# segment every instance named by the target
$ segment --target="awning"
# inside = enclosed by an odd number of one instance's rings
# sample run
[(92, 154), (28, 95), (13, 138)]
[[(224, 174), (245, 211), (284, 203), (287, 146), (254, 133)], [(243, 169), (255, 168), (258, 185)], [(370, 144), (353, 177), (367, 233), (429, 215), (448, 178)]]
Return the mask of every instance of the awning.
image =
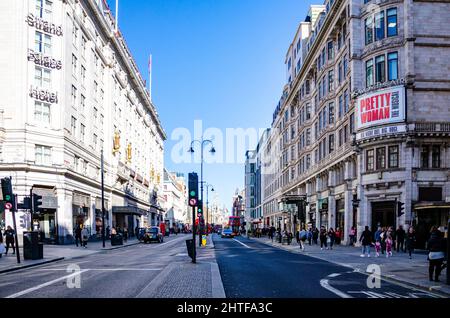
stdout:
[(415, 204), (414, 205), (414, 210), (418, 210), (435, 209), (450, 209), (450, 202), (438, 201), (434, 202), (419, 202)]
[(139, 215), (140, 216), (147, 212), (134, 206), (113, 206), (112, 209), (112, 213), (119, 214), (135, 215)]

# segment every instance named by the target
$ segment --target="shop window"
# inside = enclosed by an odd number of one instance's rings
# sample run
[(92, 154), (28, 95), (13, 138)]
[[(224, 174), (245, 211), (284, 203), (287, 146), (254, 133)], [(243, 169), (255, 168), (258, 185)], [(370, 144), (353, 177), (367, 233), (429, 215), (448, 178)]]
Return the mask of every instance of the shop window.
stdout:
[(442, 192), (443, 192), (441, 187), (419, 187), (419, 201), (442, 201)]

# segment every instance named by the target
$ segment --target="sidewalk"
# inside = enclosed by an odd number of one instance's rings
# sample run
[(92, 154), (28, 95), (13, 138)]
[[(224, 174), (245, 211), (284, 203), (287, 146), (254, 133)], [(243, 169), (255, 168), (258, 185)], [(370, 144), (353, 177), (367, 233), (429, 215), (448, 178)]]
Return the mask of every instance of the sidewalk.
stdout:
[[(225, 298), (225, 294), (218, 266), (215, 259), (214, 244), (212, 240), (212, 235), (207, 236), (207, 243), (206, 247), (197, 247), (196, 264), (192, 263), (184, 245), (183, 253), (178, 255), (183, 257), (183, 261), (173, 262), (165, 268), (163, 272), (159, 275), (142, 291), (138, 297), (149, 298), (207, 298)], [(191, 238), (191, 236), (187, 236), (186, 240)]]
[(16, 255), (9, 251), (8, 255), (3, 255), (0, 259), (0, 274), (8, 272), (58, 261), (65, 259), (70, 259), (82, 257), (104, 251), (117, 249), (139, 244), (138, 239), (130, 239), (123, 245), (115, 246), (111, 246), (110, 241), (106, 241), (104, 250), (102, 246), (103, 245), (102, 241), (88, 242), (87, 248), (78, 247), (75, 245), (44, 245), (44, 259), (38, 260), (24, 260), (23, 247), (19, 247), (21, 264), (18, 264)]
[(410, 261), (408, 253), (394, 253), (392, 257), (388, 258), (384, 255), (380, 255), (380, 257), (376, 258), (374, 248), (371, 248), (371, 258), (361, 257), (361, 248), (348, 246), (338, 245), (333, 246), (333, 250), (321, 250), (319, 245), (314, 245), (310, 246), (307, 244), (304, 251), (300, 251), (299, 245), (294, 240), (291, 245), (283, 245), (275, 241), (273, 242), (266, 237), (260, 238), (252, 238), (250, 239), (260, 242), (292, 252), (320, 259), (353, 269), (366, 274), (367, 266), (371, 264), (378, 264), (381, 268), (381, 276), (386, 279), (408, 284), (424, 289), (450, 295), (450, 286), (445, 284), (446, 280), (446, 270), (444, 269), (440, 276), (440, 282), (430, 282), (428, 278), (428, 262), (426, 253), (414, 253)]

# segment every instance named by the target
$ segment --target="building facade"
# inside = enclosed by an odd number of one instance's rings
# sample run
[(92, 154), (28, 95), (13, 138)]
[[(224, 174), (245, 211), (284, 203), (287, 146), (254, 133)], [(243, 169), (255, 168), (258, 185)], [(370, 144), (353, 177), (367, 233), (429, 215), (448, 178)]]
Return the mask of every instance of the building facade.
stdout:
[[(279, 153), (269, 159), (281, 161), (272, 178), (268, 177), (265, 208), (274, 222), (280, 217), (286, 218), (292, 230), (292, 217), (300, 211), (279, 204), (278, 209), (272, 207), (288, 195), (304, 196), (306, 204), (304, 226), (340, 228), (347, 243), (351, 227), (355, 226), (360, 234), (367, 225), (373, 230), (380, 226), (414, 226), (417, 232), (419, 246), (423, 248), (431, 225), (446, 226), (450, 207), (450, 147), (450, 88), (449, 84), (450, 48), (446, 43), (450, 29), (445, 22), (450, 16), (450, 1), (411, 1), (330, 0), (325, 2), (317, 16), (310, 12), (300, 26), (295, 39), (302, 39), (300, 44), (294, 43), (289, 48), (287, 61), (293, 61), (299, 47), (302, 54), (299, 70), (292, 62), (287, 65), (289, 80), (275, 114), (268, 146), (272, 140), (280, 140)], [(274, 183), (280, 187), (270, 187)]]
[[(19, 234), (33, 227), (39, 229), (45, 241), (63, 244), (72, 242), (74, 228), (82, 224), (87, 227), (93, 237), (101, 235), (102, 226), (128, 228), (129, 233), (134, 233), (134, 228), (158, 223), (162, 218), (162, 210), (157, 201), (162, 196), (164, 141), (166, 137), (156, 110), (125, 41), (104, 1), (85, 0), (79, 1), (20, 0), (0, 3), (0, 36), (7, 49), (0, 51), (0, 85), (5, 93), (0, 105), (0, 175), (13, 177), (14, 190), (19, 196), (19, 202), (31, 192), (44, 196), (41, 214), (32, 215), (27, 211), (18, 211)], [(103, 150), (104, 162), (106, 225), (101, 222), (101, 154)], [(8, 213), (6, 223), (10, 222)]]
[(184, 224), (188, 224), (193, 217), (189, 215), (188, 202), (188, 197), (186, 184), (183, 173), (170, 172), (165, 169), (164, 174), (164, 181), (163, 190), (164, 202), (163, 206), (165, 211), (166, 211), (165, 220), (168, 224), (170, 228), (177, 228), (182, 229)]

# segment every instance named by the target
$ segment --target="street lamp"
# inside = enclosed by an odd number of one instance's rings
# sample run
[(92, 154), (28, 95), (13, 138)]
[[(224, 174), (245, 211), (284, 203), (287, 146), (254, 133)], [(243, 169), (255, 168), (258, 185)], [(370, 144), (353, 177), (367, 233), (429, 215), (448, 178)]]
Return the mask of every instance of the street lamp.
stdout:
[[(204, 149), (207, 144), (211, 145), (210, 153), (215, 154), (216, 152), (212, 140), (206, 139), (206, 140), (202, 138), (201, 140), (193, 140), (190, 145), (190, 148), (188, 152), (192, 153), (196, 152), (194, 150), (194, 145), (195, 143), (199, 143), (201, 147), (201, 179), (200, 183), (201, 187), (201, 192), (200, 190), (201, 197), (200, 199), (202, 203), (203, 201), (203, 182), (204, 184), (203, 177), (203, 173), (204, 153)], [(202, 231), (199, 231), (199, 243), (201, 247), (201, 239)], [(200, 224), (200, 219), (199, 221), (199, 226)]]
[(206, 203), (206, 224), (207, 230), (206, 234), (208, 235), (208, 231), (209, 215), (209, 201), (208, 197), (209, 187), (211, 187), (211, 191), (213, 192), (215, 191), (213, 185), (209, 184), (210, 183), (205, 183), (205, 186), (207, 190)]

